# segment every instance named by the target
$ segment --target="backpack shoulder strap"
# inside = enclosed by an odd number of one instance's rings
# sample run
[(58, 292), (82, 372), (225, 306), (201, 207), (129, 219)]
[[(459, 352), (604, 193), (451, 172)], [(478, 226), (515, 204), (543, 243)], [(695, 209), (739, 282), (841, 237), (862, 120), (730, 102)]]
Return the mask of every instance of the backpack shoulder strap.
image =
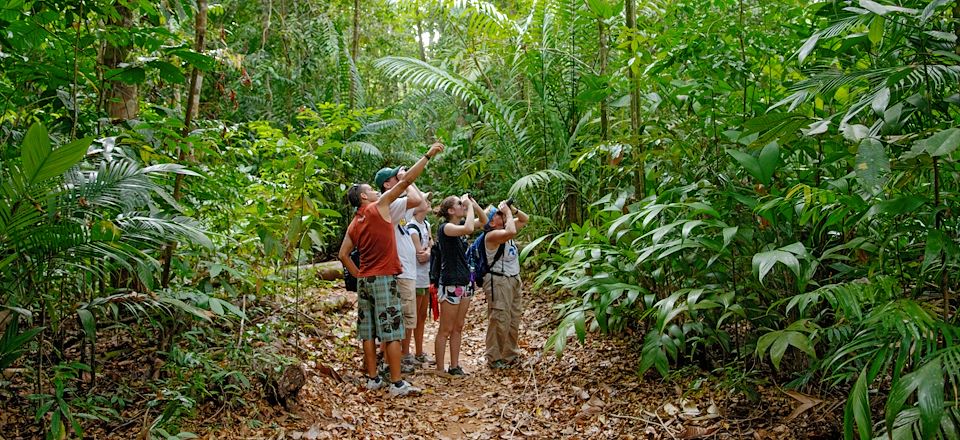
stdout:
[(503, 243), (499, 245), (499, 246), (493, 260), (489, 265), (492, 269), (492, 266), (502, 258), (505, 252), (505, 243)]
[(407, 228), (408, 230), (413, 229), (415, 229), (418, 234), (418, 235), (422, 236), (423, 235), (422, 232), (419, 227), (416, 223), (415, 223), (412, 222), (407, 224)]

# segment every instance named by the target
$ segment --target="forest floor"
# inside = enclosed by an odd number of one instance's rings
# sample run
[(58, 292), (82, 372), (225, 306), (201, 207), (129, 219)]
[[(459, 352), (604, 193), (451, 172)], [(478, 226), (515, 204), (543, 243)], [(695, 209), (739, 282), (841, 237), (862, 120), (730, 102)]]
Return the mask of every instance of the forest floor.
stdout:
[[(552, 300), (527, 292), (527, 305), (521, 327), (521, 348), (527, 352), (524, 362), (514, 369), (493, 371), (486, 367), (483, 359), (487, 301), (482, 293), (473, 299), (464, 330), (461, 364), (468, 375), (460, 380), (433, 373), (431, 366), (406, 377), (423, 391), (422, 395), (394, 398), (384, 391), (365, 391), (359, 346), (352, 336), (355, 323), (355, 296), (339, 289), (311, 296), (316, 301), (332, 303), (322, 295), (345, 296), (337, 312), (315, 315), (316, 319), (329, 325), (324, 337), (312, 337), (300, 342), (319, 356), (306, 363), (308, 379), (298, 398), (285, 411), (278, 407), (258, 416), (264, 422), (254, 429), (247, 422), (249, 414), (217, 421), (224, 428), (208, 431), (208, 438), (268, 438), (272, 439), (377, 438), (479, 439), (502, 438), (629, 438), (657, 439), (740, 438), (751, 439), (838, 438), (844, 402), (809, 396), (770, 385), (753, 384), (759, 400), (754, 401), (725, 385), (722, 379), (688, 367), (667, 381), (652, 372), (640, 378), (636, 373), (641, 343), (640, 334), (615, 339), (589, 336), (584, 345), (572, 338), (561, 358), (541, 350), (556, 325)], [(424, 349), (432, 357), (436, 323), (428, 320)]]
[[(482, 292), (473, 299), (464, 330), (461, 363), (468, 375), (459, 379), (433, 373), (432, 365), (407, 377), (423, 394), (393, 399), (385, 390), (365, 391), (359, 344), (355, 338), (356, 296), (342, 289), (342, 282), (333, 287), (306, 289), (293, 309), (293, 298), (273, 298), (258, 306), (271, 312), (246, 326), (250, 329), (266, 320), (283, 326), (288, 331), (266, 344), (291, 359), (299, 359), (307, 380), (296, 398), (283, 405), (267, 402), (261, 383), (249, 389), (241, 403), (226, 404), (215, 396), (199, 404), (179, 428), (205, 439), (305, 439), (376, 438), (475, 439), (508, 438), (767, 439), (839, 439), (844, 402), (836, 396), (810, 396), (778, 387), (765, 377), (769, 372), (747, 374), (732, 367), (706, 372), (694, 366), (683, 367), (664, 379), (652, 371), (642, 376), (636, 374), (643, 335), (630, 332), (614, 338), (590, 334), (582, 345), (571, 336), (561, 357), (542, 349), (557, 323), (554, 296), (539, 292), (525, 292), (527, 305), (521, 325), (520, 344), (525, 353), (524, 361), (512, 370), (488, 370), (483, 359), (486, 322), (486, 301)], [(149, 439), (150, 421), (159, 415), (147, 402), (158, 397), (148, 388), (159, 372), (149, 344), (106, 333), (98, 336), (101, 353), (125, 353), (98, 365), (102, 379), (95, 392), (134, 388), (141, 398), (128, 401), (115, 422), (93, 422), (84, 428), (86, 438)], [(14, 382), (13, 394), (0, 399), (0, 440), (41, 437), (33, 417), (34, 406), (25, 397), (31, 386)], [(424, 350), (434, 359), (433, 342), (438, 323), (428, 319)]]

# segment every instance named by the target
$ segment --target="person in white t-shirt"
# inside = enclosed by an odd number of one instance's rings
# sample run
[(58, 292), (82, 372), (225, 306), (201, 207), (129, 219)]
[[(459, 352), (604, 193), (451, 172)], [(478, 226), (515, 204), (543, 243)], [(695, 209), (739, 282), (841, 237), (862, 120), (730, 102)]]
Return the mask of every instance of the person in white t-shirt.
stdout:
[[(422, 200), (421, 191), (412, 183), (406, 190), (406, 197), (398, 199), (390, 204), (390, 213), (396, 239), (397, 252), (402, 266), (402, 273), (397, 276), (398, 288), (402, 305), (403, 319), (406, 332), (401, 344), (402, 352), (402, 373), (407, 374), (413, 373), (415, 369), (414, 357), (410, 352), (410, 340), (416, 325), (416, 279), (417, 273), (416, 250), (405, 226), (406, 220), (412, 213), (414, 208), (421, 204)], [(395, 168), (382, 168), (376, 174), (374, 179), (377, 186), (381, 191), (386, 191), (398, 184), (407, 171), (402, 167)]]
[(407, 227), (412, 242), (416, 249), (417, 267), (416, 290), (416, 325), (414, 333), (415, 362), (421, 365), (430, 362), (423, 349), (423, 339), (426, 321), (430, 304), (430, 296), (428, 292), (430, 283), (429, 278), (429, 269), (431, 253), (432, 237), (430, 227), (430, 223), (426, 220), (426, 216), (432, 209), (429, 199), (429, 193), (425, 193), (420, 205), (413, 212), (413, 216), (407, 221)]

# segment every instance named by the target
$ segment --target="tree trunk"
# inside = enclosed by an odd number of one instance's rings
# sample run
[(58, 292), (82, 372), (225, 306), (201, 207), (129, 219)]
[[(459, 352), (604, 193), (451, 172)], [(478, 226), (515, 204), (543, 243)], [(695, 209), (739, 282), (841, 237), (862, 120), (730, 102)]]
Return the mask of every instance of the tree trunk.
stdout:
[[(105, 111), (112, 122), (118, 122), (135, 118), (139, 112), (138, 99), (138, 87), (134, 84), (127, 84), (117, 80), (107, 80), (103, 102)], [(132, 45), (115, 46), (108, 42), (103, 43), (101, 63), (107, 71), (118, 69), (122, 63), (126, 62)], [(109, 25), (130, 29), (133, 25), (133, 15), (131, 10), (118, 2), (114, 6), (119, 17), (109, 19)]]
[[(607, 68), (608, 54), (605, 25), (602, 19), (598, 19), (599, 44), (600, 70), (600, 76), (605, 77)], [(608, 126), (609, 128), (607, 101), (606, 96), (600, 100), (600, 113), (601, 141), (608, 141)]]
[(415, 5), (416, 28), (419, 53), (419, 57), (421, 61), (426, 62), (425, 49), (425, 45), (423, 39), (423, 34), (422, 21), (420, 15), (420, 6), (418, 1)]
[(269, 30), (271, 25), (272, 9), (272, 0), (266, 0), (266, 7), (261, 38), (260, 51), (263, 51), (269, 36)]
[(953, 9), (953, 16), (955, 33), (957, 37), (956, 48), (956, 53), (960, 55), (960, 0), (956, 0)]
[[(359, 53), (359, 24), (360, 4), (360, 0), (354, 0), (353, 28), (352, 43), (351, 45), (352, 49), (351, 54), (354, 65), (356, 65)], [(355, 84), (355, 79), (354, 75), (350, 75), (350, 90), (348, 99), (349, 101), (349, 109), (354, 109), (355, 105), (354, 97), (356, 92), (357, 84)]]
[[(570, 80), (570, 104), (568, 110), (569, 125), (567, 134), (569, 139), (574, 134), (578, 122), (578, 118), (576, 101), (576, 97), (578, 93), (578, 84), (577, 65), (571, 61), (569, 70)], [(576, 25), (571, 22), (570, 30), (571, 34), (570, 38), (571, 46), (571, 53), (577, 53), (576, 40)]]
[[(630, 66), (628, 71), (630, 82), (630, 99), (631, 139), (633, 147), (634, 168), (635, 172), (634, 182), (635, 190), (635, 197), (642, 200), (645, 196), (645, 167), (639, 139), (639, 94), (637, 80), (633, 66)], [(636, 28), (636, 13), (635, 0), (626, 0), (626, 23), (628, 28), (635, 32)], [(629, 51), (634, 51), (631, 43)]]
[[(184, 140), (188, 137), (193, 121), (198, 110), (203, 78), (202, 72), (194, 65), (191, 74), (190, 85), (182, 135)], [(196, 18), (195, 51), (201, 54), (204, 50), (207, 21), (207, 0), (197, 0), (198, 11)], [(176, 247), (176, 242), (171, 242), (164, 250), (161, 283), (163, 287), (168, 287), (170, 279), (170, 268), (173, 251)], [(182, 197), (183, 174), (176, 174), (173, 196), (178, 202)], [(178, 163), (182, 164), (187, 159), (187, 149), (181, 144), (178, 154)]]

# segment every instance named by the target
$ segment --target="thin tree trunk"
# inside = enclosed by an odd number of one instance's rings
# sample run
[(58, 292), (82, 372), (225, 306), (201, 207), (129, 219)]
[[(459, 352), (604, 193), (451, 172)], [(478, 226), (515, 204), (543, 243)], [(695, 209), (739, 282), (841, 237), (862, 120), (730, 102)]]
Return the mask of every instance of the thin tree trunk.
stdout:
[[(631, 132), (630, 136), (633, 146), (633, 152), (635, 176), (634, 184), (636, 198), (641, 199), (645, 197), (645, 167), (639, 139), (639, 94), (637, 80), (633, 67), (630, 67), (628, 71), (630, 82), (630, 106)], [(636, 31), (636, 13), (635, 0), (626, 0), (626, 23), (628, 28), (632, 31)]]
[[(568, 109), (569, 126), (568, 127), (568, 137), (572, 136), (576, 129), (578, 117), (577, 113), (576, 98), (578, 91), (578, 83), (577, 66), (571, 59), (569, 71), (570, 79), (570, 103)], [(574, 23), (571, 23), (570, 27), (571, 37), (571, 53), (577, 53), (576, 40), (576, 27)]]
[[(743, 0), (739, 0), (739, 19), (738, 17), (739, 24), (738, 35), (742, 65), (745, 67), (747, 66), (745, 51), (744, 32), (744, 7)], [(748, 74), (744, 73), (744, 78), (742, 104), (742, 117), (746, 119), (747, 102)]]
[[(607, 40), (605, 25), (602, 19), (598, 19), (599, 45), (600, 69), (600, 74), (601, 78), (605, 77), (607, 68), (608, 55)], [(609, 126), (608, 115), (607, 100), (605, 96), (600, 102), (600, 113), (601, 141), (608, 141), (608, 130)]]
[[(198, 110), (203, 78), (202, 73), (195, 65), (191, 72), (190, 86), (182, 136), (183, 140), (187, 138), (190, 132), (193, 121)], [(197, 0), (198, 12), (196, 16), (196, 22), (195, 51), (201, 54), (204, 50), (207, 21), (207, 0)], [(176, 247), (176, 242), (170, 242), (164, 250), (161, 283), (164, 288), (169, 287), (170, 275), (170, 270), (172, 255)], [(182, 197), (183, 174), (176, 174), (173, 196), (178, 202)], [(178, 163), (182, 164), (187, 159), (187, 151), (181, 143), (178, 154)]]
[(960, 55), (960, 0), (956, 0), (953, 9), (953, 16), (955, 33), (957, 37), (956, 46), (956, 53)]
[(419, 57), (421, 61), (426, 62), (425, 49), (425, 45), (423, 39), (423, 34), (422, 21), (420, 15), (420, 6), (418, 1), (415, 5), (416, 10), (415, 11), (417, 39), (419, 52)]
[[(139, 112), (138, 99), (138, 87), (134, 84), (127, 84), (117, 80), (108, 80), (105, 87), (104, 108), (110, 120), (116, 122), (135, 118)], [(101, 63), (108, 72), (119, 68), (121, 64), (126, 62), (132, 45), (115, 46), (105, 40), (102, 47)], [(133, 26), (133, 16), (132, 11), (118, 2), (114, 6), (119, 18), (109, 20), (110, 24), (128, 29)]]
[[(354, 65), (356, 65), (359, 53), (359, 37), (360, 39), (359, 28), (360, 0), (354, 0), (353, 28), (352, 43), (351, 45), (352, 49), (351, 54)], [(357, 84), (355, 84), (355, 79), (354, 75), (350, 75), (350, 88), (348, 100), (349, 102), (349, 109), (354, 109), (356, 103), (354, 97), (356, 93)]]
[(359, 50), (359, 24), (360, 4), (360, 0), (355, 0), (354, 3), (353, 29), (352, 42), (352, 54), (354, 62), (356, 62), (358, 56)]
[(272, 0), (266, 0), (266, 7), (264, 19), (263, 28), (261, 39), (260, 51), (263, 51), (269, 36), (269, 32), (271, 25), (272, 10), (273, 6)]

